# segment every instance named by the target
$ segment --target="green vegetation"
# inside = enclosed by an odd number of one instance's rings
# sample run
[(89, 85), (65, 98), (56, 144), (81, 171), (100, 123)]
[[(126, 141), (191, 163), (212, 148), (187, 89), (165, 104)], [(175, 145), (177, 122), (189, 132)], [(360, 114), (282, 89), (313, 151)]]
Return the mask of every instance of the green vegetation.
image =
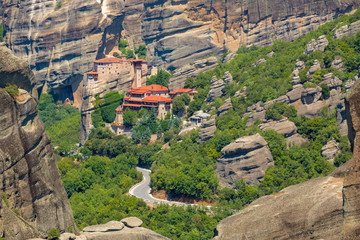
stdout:
[(144, 44), (140, 44), (138, 48), (135, 48), (135, 52), (138, 56), (139, 58), (146, 59), (146, 54), (147, 50), (146, 49), (146, 45)]
[(161, 85), (167, 87), (169, 80), (171, 76), (171, 74), (164, 70), (159, 69), (156, 75), (154, 75), (147, 79), (146, 83), (147, 87), (149, 85), (156, 84)]
[(188, 94), (182, 94), (180, 95), (175, 97), (173, 100), (172, 104), (173, 104), (172, 108), (173, 114), (177, 115), (185, 112), (185, 106), (188, 106), (190, 102), (190, 98)]
[(47, 236), (48, 234), (48, 239), (55, 240), (59, 239), (60, 235), (60, 233), (59, 229), (55, 228), (53, 228), (49, 230)]
[(1, 24), (0, 27), (0, 42), (2, 42), (4, 35), (4, 25)]
[(121, 105), (123, 100), (124, 94), (120, 94), (116, 91), (112, 91), (105, 94), (104, 98), (100, 99), (99, 95), (95, 96), (96, 100), (93, 102), (95, 110), (94, 111), (91, 115), (93, 124), (95, 128), (104, 126), (106, 122), (107, 123), (111, 123), (115, 120), (116, 112), (116, 108)]
[(4, 89), (5, 89), (5, 91), (9, 93), (9, 95), (13, 97), (18, 95), (19, 93), (19, 91), (17, 85), (13, 84), (15, 85), (11, 85), (10, 83), (7, 83)]
[(5, 203), (8, 208), (9, 206), (9, 201), (5, 192), (2, 192), (2, 199)]
[(132, 111), (127, 108), (124, 113), (123, 116), (123, 121), (125, 126), (130, 126), (128, 127), (134, 126), (135, 126), (135, 125), (137, 121), (137, 113), (134, 111)]
[(276, 102), (272, 104), (266, 109), (265, 116), (266, 119), (280, 120), (285, 116), (292, 120), (294, 118), (297, 116), (297, 111), (294, 106), (287, 105), (286, 103), (280, 103)]
[(53, 96), (49, 94), (43, 93), (40, 97), (38, 104), (39, 115), (45, 126), (46, 130), (50, 136), (54, 146), (58, 146), (57, 152), (67, 155), (75, 150), (75, 144), (79, 143), (80, 119), (81, 118), (79, 110), (71, 105), (55, 104)]
[[(128, 41), (126, 39), (120, 38), (119, 41), (119, 45), (118, 43), (119, 49), (122, 53), (126, 55), (127, 59), (133, 58), (131, 59), (136, 59), (136, 57), (133, 50), (129, 48), (128, 47)], [(144, 52), (146, 57), (146, 50), (145, 48), (145, 53), (140, 44), (139, 49), (134, 50), (136, 51), (140, 49), (140, 55), (143, 56), (142, 54), (144, 54)], [(121, 56), (116, 56), (119, 57), (121, 58)]]
[(61, 1), (57, 1), (56, 3), (55, 10), (57, 10), (61, 8), (63, 4), (63, 2)]

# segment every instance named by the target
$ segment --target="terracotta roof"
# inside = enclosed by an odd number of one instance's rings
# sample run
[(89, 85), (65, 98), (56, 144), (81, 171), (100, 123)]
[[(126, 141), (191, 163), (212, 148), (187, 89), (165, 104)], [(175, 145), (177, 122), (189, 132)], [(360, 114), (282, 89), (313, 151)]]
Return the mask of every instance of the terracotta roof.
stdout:
[(142, 107), (142, 105), (140, 104), (123, 104), (123, 106), (124, 106), (127, 107), (125, 106), (134, 107)]
[(121, 109), (116, 109), (116, 112), (120, 112), (124, 110)]
[(185, 89), (178, 89), (171, 92), (169, 94), (184, 93), (188, 93), (194, 90), (192, 89), (187, 89), (183, 88)]
[(172, 99), (171, 99), (164, 97), (152, 95), (153, 96), (148, 96), (144, 98), (143, 99), (144, 102), (172, 102)]
[(98, 73), (94, 70), (91, 71), (86, 73), (86, 74), (91, 75), (97, 75)]
[(123, 62), (124, 60), (114, 57), (110, 57), (112, 58), (105, 58), (99, 59), (94, 61), (94, 63), (114, 63)]
[(128, 93), (135, 94), (143, 94), (148, 92), (152, 92), (151, 91), (144, 89), (131, 89), (127, 91)]
[(126, 92), (136, 94), (143, 94), (147, 92), (154, 91), (159, 92), (157, 91), (165, 92), (169, 91), (167, 90), (169, 89), (161, 85), (152, 84), (154, 85), (144, 86), (140, 87), (132, 88)]

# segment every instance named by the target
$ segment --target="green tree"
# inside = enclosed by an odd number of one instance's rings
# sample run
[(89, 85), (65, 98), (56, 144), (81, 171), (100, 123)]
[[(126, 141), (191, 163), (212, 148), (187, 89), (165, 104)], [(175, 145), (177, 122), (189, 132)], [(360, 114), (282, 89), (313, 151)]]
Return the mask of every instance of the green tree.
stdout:
[(146, 48), (146, 45), (144, 44), (140, 44), (138, 48), (135, 49), (135, 53), (137, 54), (139, 58), (141, 58), (145, 59), (146, 57), (146, 50), (147, 52)]
[(176, 114), (182, 113), (185, 109), (185, 104), (181, 96), (178, 96), (173, 99), (172, 108), (173, 114), (178, 115)]
[(49, 230), (48, 233), (48, 239), (56, 240), (59, 239), (60, 235), (60, 233), (59, 229), (55, 228), (53, 228)]
[(125, 126), (132, 126), (136, 125), (137, 119), (137, 112), (133, 111), (132, 111), (127, 108), (124, 113), (123, 116), (123, 121)]
[(164, 70), (159, 69), (156, 75), (154, 75), (147, 79), (146, 84), (147, 85), (157, 84), (160, 85), (167, 87), (169, 80), (171, 76), (171, 74)]

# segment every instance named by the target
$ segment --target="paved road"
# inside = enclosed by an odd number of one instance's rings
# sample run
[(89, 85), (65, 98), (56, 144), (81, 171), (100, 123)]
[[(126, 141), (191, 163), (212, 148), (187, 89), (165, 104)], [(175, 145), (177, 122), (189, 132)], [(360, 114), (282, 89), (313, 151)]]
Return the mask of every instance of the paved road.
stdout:
[(171, 201), (163, 200), (155, 198), (150, 194), (151, 190), (150, 185), (150, 170), (143, 168), (137, 167), (135, 168), (143, 174), (143, 181), (135, 185), (129, 190), (129, 194), (130, 196), (134, 196), (138, 198), (140, 198), (146, 201), (150, 201), (152, 203), (166, 203), (172, 205), (184, 206), (185, 205), (195, 205), (186, 203)]

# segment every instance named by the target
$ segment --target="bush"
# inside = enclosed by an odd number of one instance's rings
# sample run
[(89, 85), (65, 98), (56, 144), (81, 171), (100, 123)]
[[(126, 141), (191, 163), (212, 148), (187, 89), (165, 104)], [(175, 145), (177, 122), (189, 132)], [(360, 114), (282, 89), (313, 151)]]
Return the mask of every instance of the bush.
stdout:
[(54, 240), (59, 239), (60, 235), (60, 233), (59, 229), (55, 228), (53, 228), (49, 230), (48, 235), (48, 239), (52, 239)]
[(133, 111), (132, 111), (127, 108), (124, 113), (123, 116), (123, 121), (125, 126), (130, 126), (130, 127), (135, 125), (137, 121), (137, 112)]
[(164, 70), (159, 69), (156, 75), (154, 75), (147, 79), (146, 83), (147, 87), (149, 85), (156, 84), (161, 85), (167, 87), (169, 80), (171, 76), (171, 74)]
[(146, 54), (147, 50), (146, 49), (146, 45), (144, 44), (140, 44), (138, 48), (136, 50), (135, 48), (135, 53), (137, 54), (139, 58), (145, 59), (146, 58)]
[(178, 115), (176, 114), (182, 113), (185, 109), (185, 105), (184, 101), (183, 101), (181, 96), (178, 96), (173, 99), (173, 104), (172, 108), (173, 114)]
[(266, 119), (281, 120), (283, 115), (287, 108), (287, 104), (285, 103), (278, 103), (276, 102), (272, 104), (266, 109), (265, 115)]
[(13, 97), (19, 94), (18, 88), (17, 85), (13, 84), (15, 85), (11, 85), (10, 83), (7, 83), (5, 87), (5, 91), (9, 93), (9, 95), (11, 95)]
[(61, 8), (63, 4), (63, 2), (61, 1), (57, 1), (56, 3), (55, 10), (57, 10)]
[(326, 99), (329, 98), (330, 94), (330, 90), (329, 86), (325, 84), (321, 84), (320, 86), (322, 89), (322, 99)]

